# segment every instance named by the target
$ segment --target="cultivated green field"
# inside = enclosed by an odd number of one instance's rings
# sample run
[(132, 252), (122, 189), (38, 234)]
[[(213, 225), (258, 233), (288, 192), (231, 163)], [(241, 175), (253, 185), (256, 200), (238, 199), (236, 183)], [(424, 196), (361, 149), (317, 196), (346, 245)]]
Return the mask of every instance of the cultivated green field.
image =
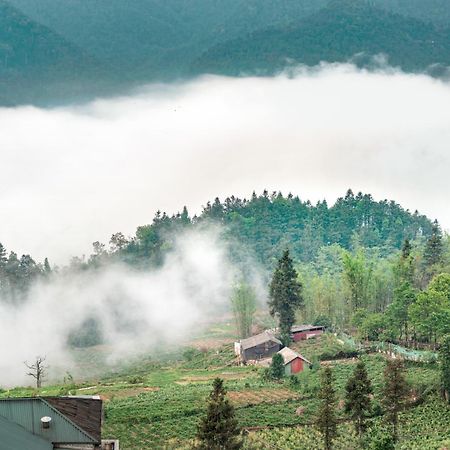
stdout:
[[(204, 413), (206, 401), (214, 377), (225, 379), (229, 397), (235, 406), (239, 423), (246, 431), (246, 449), (320, 449), (320, 436), (312, 424), (318, 404), (319, 374), (320, 364), (316, 361), (313, 369), (281, 382), (264, 381), (257, 367), (239, 367), (233, 364), (232, 343), (217, 348), (198, 350), (190, 347), (172, 360), (157, 361), (150, 359), (124, 367), (119, 372), (81, 383), (56, 385), (37, 390), (30, 388), (18, 388), (2, 392), (0, 396), (20, 396), (69, 394), (101, 395), (105, 402), (104, 437), (114, 437), (120, 439), (123, 450), (189, 448), (195, 435), (197, 424)], [(436, 450), (446, 448), (450, 442), (450, 408), (437, 395), (435, 389), (439, 381), (439, 371), (436, 365), (407, 363), (408, 381), (411, 387), (410, 406), (402, 413), (401, 439), (396, 448), (403, 450)], [(352, 358), (320, 362), (332, 365), (339, 397), (340, 435), (335, 445), (336, 450), (349, 450), (359, 448), (357, 439), (343, 412), (344, 386), (357, 361)], [(363, 355), (373, 384), (375, 412), (381, 414), (379, 404), (385, 360), (380, 354)], [(308, 358), (317, 361), (324, 351), (330, 352), (333, 347), (338, 354), (341, 345), (333, 335), (324, 335), (319, 339), (296, 345)], [(371, 427), (379, 429), (382, 425), (382, 416), (377, 416), (371, 419)]]

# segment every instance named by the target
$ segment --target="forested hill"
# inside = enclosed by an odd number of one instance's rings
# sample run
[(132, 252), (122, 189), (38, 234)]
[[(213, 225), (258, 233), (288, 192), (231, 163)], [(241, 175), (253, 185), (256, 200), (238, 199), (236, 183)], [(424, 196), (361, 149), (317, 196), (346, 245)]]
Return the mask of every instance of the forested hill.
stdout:
[[(64, 270), (85, 270), (117, 262), (129, 264), (137, 268), (151, 268), (160, 266), (181, 232), (192, 229), (202, 231), (212, 223), (222, 225), (222, 243), (230, 249), (233, 260), (244, 270), (251, 260), (256, 260), (261, 267), (272, 270), (283, 251), (288, 248), (297, 262), (314, 262), (323, 249), (337, 243), (342, 249), (353, 250), (363, 247), (374, 249), (375, 257), (385, 257), (397, 253), (406, 238), (420, 244), (432, 235), (433, 225), (428, 218), (416, 212), (412, 214), (393, 201), (375, 201), (370, 194), (354, 194), (350, 189), (345, 196), (340, 198), (330, 207), (324, 200), (314, 205), (295, 196), (264, 192), (260, 195), (255, 194), (249, 199), (242, 199), (232, 196), (222, 202), (217, 198), (205, 206), (199, 216), (190, 217), (186, 208), (180, 213), (170, 216), (165, 213), (157, 212), (151, 224), (138, 227), (135, 236), (127, 237), (119, 231), (112, 236), (108, 244), (93, 242), (93, 254), (87, 259), (75, 257)], [(19, 302), (35, 279), (51, 276), (52, 268), (48, 260), (38, 264), (30, 255), (17, 256), (3, 241), (0, 245), (0, 296)]]
[(288, 66), (297, 64), (316, 65), (322, 61), (335, 62), (344, 62), (353, 58), (356, 63), (363, 66), (370, 65), (373, 56), (380, 54), (386, 55), (391, 65), (398, 66), (407, 71), (422, 71), (435, 64), (450, 65), (450, 31), (439, 29), (432, 24), (383, 10), (363, 1), (351, 0), (334, 0), (326, 7), (305, 19), (293, 22), (287, 26), (273, 27), (257, 31), (228, 42), (219, 44), (205, 52), (193, 65), (193, 73), (209, 72), (232, 75), (247, 74), (272, 74)]
[(334, 205), (330, 206), (324, 200), (315, 205), (291, 195), (285, 196), (275, 192), (270, 195), (266, 192), (259, 196), (254, 194), (250, 200), (231, 197), (222, 202), (218, 199), (206, 205), (199, 217), (189, 218), (186, 208), (182, 213), (170, 217), (164, 213), (157, 213), (152, 224), (139, 227), (135, 237), (129, 242), (120, 233), (114, 236), (111, 242), (113, 248), (118, 249), (115, 256), (134, 264), (147, 263), (158, 264), (162, 261), (165, 249), (170, 248), (173, 237), (181, 230), (187, 227), (196, 227), (208, 221), (218, 222), (226, 226), (225, 239), (253, 256), (269, 269), (285, 248), (290, 248), (295, 259), (302, 261), (312, 261), (317, 255), (321, 247), (336, 243), (346, 249), (350, 249), (357, 245), (368, 247), (378, 247), (382, 253), (387, 254), (400, 248), (406, 238), (413, 240), (431, 234), (432, 224), (428, 218), (416, 212), (412, 214), (393, 201), (375, 201), (370, 194), (354, 194), (349, 190), (345, 197), (339, 198)]

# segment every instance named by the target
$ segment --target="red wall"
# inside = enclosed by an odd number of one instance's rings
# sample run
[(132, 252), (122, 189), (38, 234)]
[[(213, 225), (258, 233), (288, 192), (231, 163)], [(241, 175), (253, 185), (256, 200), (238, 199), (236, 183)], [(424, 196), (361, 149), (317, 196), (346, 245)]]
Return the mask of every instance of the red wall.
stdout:
[(299, 358), (295, 358), (290, 364), (291, 364), (291, 373), (293, 374), (298, 373), (303, 371), (303, 360)]
[(294, 341), (306, 340), (308, 335), (319, 335), (323, 333), (323, 330), (316, 330), (314, 331), (306, 331), (302, 332), (294, 333), (293, 337)]

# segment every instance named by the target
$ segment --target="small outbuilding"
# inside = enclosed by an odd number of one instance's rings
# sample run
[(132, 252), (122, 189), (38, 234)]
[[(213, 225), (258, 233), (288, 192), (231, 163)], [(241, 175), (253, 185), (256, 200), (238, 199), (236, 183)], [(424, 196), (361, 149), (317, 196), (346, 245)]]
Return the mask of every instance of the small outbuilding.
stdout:
[(278, 352), (283, 358), (285, 370), (285, 373), (287, 376), (301, 372), (307, 367), (312, 364), (307, 359), (300, 354), (287, 347), (286, 347)]
[(294, 325), (291, 329), (291, 335), (293, 340), (297, 342), (297, 341), (309, 339), (321, 334), (325, 332), (325, 326), (301, 325)]
[(235, 343), (235, 354), (239, 357), (242, 362), (246, 362), (250, 360), (259, 360), (264, 358), (268, 358), (279, 351), (283, 346), (281, 341), (275, 337), (272, 333), (267, 331)]

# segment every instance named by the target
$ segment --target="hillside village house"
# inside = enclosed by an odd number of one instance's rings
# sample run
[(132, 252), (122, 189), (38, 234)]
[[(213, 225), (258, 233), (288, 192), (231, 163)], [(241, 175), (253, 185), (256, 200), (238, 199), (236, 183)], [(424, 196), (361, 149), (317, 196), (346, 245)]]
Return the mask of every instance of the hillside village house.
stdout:
[(286, 347), (278, 352), (283, 358), (285, 370), (285, 373), (287, 376), (301, 372), (306, 368), (310, 366), (312, 363), (300, 354), (287, 347)]
[(321, 334), (325, 331), (325, 326), (302, 325), (294, 325), (291, 329), (292, 340), (297, 341), (309, 339)]
[(0, 450), (51, 450), (55, 449), (88, 450), (119, 450), (119, 441), (102, 441), (101, 436), (102, 414), (102, 401), (99, 397), (80, 396), (76, 397), (45, 397), (0, 399)]
[(246, 362), (252, 360), (259, 360), (264, 358), (268, 358), (279, 351), (283, 346), (281, 341), (275, 337), (272, 333), (266, 331), (264, 332), (246, 339), (243, 339), (238, 342), (235, 342), (235, 353), (239, 358), (241, 362)]

